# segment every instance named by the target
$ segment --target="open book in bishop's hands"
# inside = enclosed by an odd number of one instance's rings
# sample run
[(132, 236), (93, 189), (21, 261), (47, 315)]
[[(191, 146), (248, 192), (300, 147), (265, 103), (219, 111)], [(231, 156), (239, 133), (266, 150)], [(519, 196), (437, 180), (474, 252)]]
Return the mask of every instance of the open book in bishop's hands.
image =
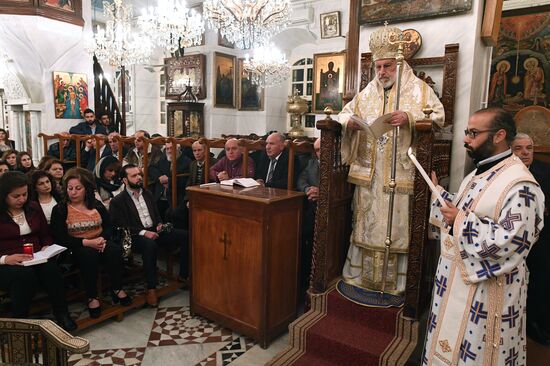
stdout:
[(374, 139), (378, 139), (388, 132), (392, 130), (393, 126), (386, 122), (391, 119), (392, 113), (388, 113), (378, 117), (375, 121), (370, 124), (368, 124), (366, 120), (363, 119), (358, 116), (354, 115), (351, 116), (350, 119), (357, 123), (361, 128), (371, 134)]
[(224, 180), (219, 183), (222, 185), (234, 186), (234, 185), (243, 187), (247, 188), (250, 187), (261, 186), (258, 182), (251, 178), (236, 178), (234, 179)]
[(22, 262), (22, 266), (31, 266), (39, 264), (46, 263), (49, 258), (53, 257), (66, 250), (67, 248), (56, 244), (52, 244), (44, 249), (33, 254), (33, 259), (26, 261)]

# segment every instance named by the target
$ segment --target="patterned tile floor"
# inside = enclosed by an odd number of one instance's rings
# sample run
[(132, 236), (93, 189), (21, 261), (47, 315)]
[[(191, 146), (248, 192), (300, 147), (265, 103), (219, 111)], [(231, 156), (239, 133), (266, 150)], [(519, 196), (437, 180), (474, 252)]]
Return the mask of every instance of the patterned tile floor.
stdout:
[(74, 334), (90, 340), (90, 351), (81, 355), (70, 355), (70, 366), (97, 365), (127, 365), (138, 366), (160, 365), (165, 366), (178, 365), (223, 366), (227, 365), (240, 366), (263, 365), (285, 347), (287, 342), (287, 334), (272, 342), (268, 349), (264, 350), (252, 340), (240, 335), (198, 316), (191, 316), (189, 309), (189, 291), (180, 291), (160, 300), (159, 308), (143, 308), (129, 313), (121, 323), (111, 320)]

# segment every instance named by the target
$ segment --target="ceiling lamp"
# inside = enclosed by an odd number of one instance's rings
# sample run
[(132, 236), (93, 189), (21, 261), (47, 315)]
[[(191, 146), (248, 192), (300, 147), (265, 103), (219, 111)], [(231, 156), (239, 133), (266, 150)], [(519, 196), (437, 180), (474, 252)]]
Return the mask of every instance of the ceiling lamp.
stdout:
[(193, 9), (187, 8), (185, 1), (173, 0), (158, 0), (157, 6), (146, 9), (143, 15), (139, 17), (138, 22), (143, 32), (149, 35), (156, 44), (166, 48), (169, 52), (173, 53), (179, 49), (201, 44), (204, 31), (204, 23), (201, 15)]
[(132, 28), (132, 6), (123, 4), (122, 0), (114, 0), (114, 3), (103, 1), (104, 13), (106, 19), (105, 28), (98, 26), (90, 45), (87, 47), (89, 52), (95, 54), (98, 59), (106, 61), (111, 65), (115, 67), (128, 66), (134, 64), (147, 62), (152, 52), (152, 43), (150, 38)]
[(290, 22), (290, 0), (205, 0), (203, 4), (204, 16), (208, 20), (209, 24), (212, 28), (216, 29), (231, 42), (241, 49), (248, 49), (256, 46), (265, 45), (271, 37), (287, 27)]
[(289, 77), (290, 73), (290, 67), (284, 54), (272, 44), (267, 44), (267, 45), (255, 48), (253, 58), (249, 58), (249, 54), (245, 56), (245, 60), (243, 65), (244, 69), (249, 75), (249, 79), (255, 84), (261, 87), (271, 87), (279, 84)]

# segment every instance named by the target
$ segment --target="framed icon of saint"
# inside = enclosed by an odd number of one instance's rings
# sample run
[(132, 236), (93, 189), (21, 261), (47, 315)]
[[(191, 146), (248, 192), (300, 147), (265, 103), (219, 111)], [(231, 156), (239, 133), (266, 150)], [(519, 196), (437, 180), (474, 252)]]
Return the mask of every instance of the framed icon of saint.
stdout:
[(333, 109), (334, 113), (341, 112), (343, 104), (346, 52), (338, 53), (326, 53), (314, 55), (313, 96), (313, 113), (322, 113), (325, 108), (329, 106)]

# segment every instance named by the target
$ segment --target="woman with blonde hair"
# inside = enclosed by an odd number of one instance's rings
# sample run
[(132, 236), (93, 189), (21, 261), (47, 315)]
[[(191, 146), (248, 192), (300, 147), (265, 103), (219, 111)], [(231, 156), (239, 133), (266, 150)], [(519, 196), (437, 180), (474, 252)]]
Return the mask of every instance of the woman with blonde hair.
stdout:
[(10, 171), (16, 170), (17, 164), (17, 151), (13, 149), (11, 149), (3, 152), (1, 159), (2, 160), (7, 162), (10, 168)]

